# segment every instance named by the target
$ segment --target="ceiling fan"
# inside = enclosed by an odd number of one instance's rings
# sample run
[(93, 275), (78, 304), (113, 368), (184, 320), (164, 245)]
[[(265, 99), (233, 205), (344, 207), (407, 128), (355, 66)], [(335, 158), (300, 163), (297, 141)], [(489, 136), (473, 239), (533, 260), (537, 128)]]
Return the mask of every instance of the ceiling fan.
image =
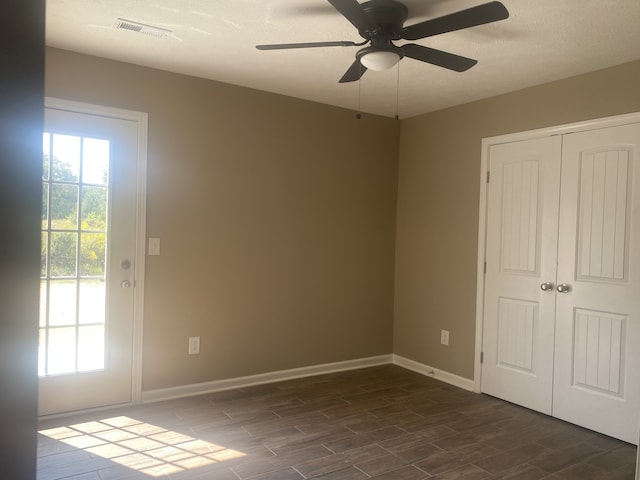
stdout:
[(356, 52), (356, 59), (339, 81), (341, 83), (358, 81), (367, 69), (378, 71), (387, 69), (398, 63), (404, 56), (459, 72), (466, 71), (477, 63), (476, 60), (416, 44), (394, 45), (393, 40), (416, 40), (444, 33), (502, 20), (508, 18), (509, 13), (502, 3), (494, 1), (404, 27), (404, 23), (408, 17), (408, 8), (398, 0), (370, 0), (361, 4), (354, 0), (328, 0), (331, 5), (358, 29), (359, 34), (366, 40), (360, 43), (349, 41), (337, 41), (260, 45), (255, 46), (260, 50), (272, 50), (340, 46), (344, 47), (369, 45)]

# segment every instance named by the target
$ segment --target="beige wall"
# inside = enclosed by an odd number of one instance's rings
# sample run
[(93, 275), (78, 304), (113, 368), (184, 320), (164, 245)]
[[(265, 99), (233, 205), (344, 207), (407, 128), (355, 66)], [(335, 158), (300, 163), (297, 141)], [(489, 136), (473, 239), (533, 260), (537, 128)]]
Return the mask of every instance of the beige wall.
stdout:
[[(631, 112), (640, 111), (640, 61), (616, 67), (401, 121), (396, 250), (394, 337), (394, 353), (467, 378), (473, 378), (475, 326), (476, 276), (481, 138)], [(450, 330), (450, 347), (440, 346), (440, 329)]]
[[(144, 331), (144, 390), (168, 387), (376, 355), (392, 353), (468, 378), (473, 378), (480, 146), (481, 138), (640, 110), (640, 61), (400, 121), (371, 116), (356, 121), (353, 112), (281, 96), (57, 50), (48, 49), (46, 95), (149, 112), (148, 235), (162, 238), (162, 256), (147, 258)], [(186, 356), (187, 336), (202, 336), (202, 353), (198, 356)], [(440, 328), (451, 332), (450, 347), (439, 345)]]
[[(145, 298), (143, 391), (391, 353), (392, 339), (394, 251), (399, 121), (368, 115), (357, 121), (353, 112), (300, 100), (48, 48), (46, 68), (46, 95), (149, 113), (147, 234), (162, 238), (162, 256), (147, 258)], [(187, 356), (187, 337), (201, 336), (201, 355)]]

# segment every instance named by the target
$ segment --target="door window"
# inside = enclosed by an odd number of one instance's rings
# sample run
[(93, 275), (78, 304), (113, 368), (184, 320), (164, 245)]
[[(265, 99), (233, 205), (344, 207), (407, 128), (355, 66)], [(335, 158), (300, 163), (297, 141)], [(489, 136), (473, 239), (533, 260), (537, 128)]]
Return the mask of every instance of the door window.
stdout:
[(108, 229), (110, 143), (108, 139), (44, 132), (43, 137), (43, 174), (40, 329), (39, 334), (39, 375), (44, 376), (76, 373), (103, 369), (105, 365), (106, 291), (106, 264)]

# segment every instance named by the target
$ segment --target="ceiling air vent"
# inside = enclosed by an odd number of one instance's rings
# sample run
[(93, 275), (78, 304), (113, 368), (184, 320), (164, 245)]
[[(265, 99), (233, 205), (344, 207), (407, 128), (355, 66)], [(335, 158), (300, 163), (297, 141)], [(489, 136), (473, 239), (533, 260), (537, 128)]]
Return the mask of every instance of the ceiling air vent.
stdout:
[(117, 18), (114, 24), (114, 28), (126, 30), (143, 34), (155, 37), (164, 37), (171, 33), (171, 30), (166, 29), (145, 24), (121, 18)]

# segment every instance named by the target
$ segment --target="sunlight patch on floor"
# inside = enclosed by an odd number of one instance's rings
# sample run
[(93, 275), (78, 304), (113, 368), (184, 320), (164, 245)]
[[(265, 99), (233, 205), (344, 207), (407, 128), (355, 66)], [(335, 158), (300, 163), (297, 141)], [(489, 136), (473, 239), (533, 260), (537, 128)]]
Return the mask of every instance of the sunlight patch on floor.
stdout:
[(201, 467), (245, 456), (244, 453), (128, 417), (120, 416), (100, 420), (43, 430), (38, 432), (48, 437), (154, 477), (159, 477), (169, 474)]

